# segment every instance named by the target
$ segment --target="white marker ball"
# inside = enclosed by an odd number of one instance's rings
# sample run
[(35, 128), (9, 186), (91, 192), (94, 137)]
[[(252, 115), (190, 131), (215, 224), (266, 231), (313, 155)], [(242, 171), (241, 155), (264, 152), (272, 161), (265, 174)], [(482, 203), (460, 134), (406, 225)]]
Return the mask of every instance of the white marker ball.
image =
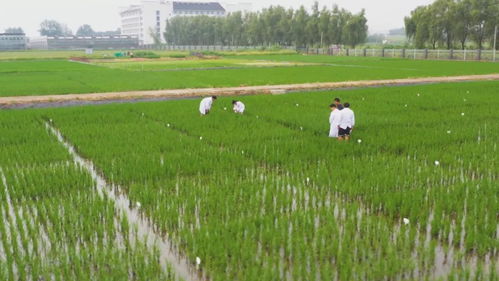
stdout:
[(439, 167), (440, 163), (439, 161), (435, 161), (434, 163), (437, 167), (438, 165)]
[(410, 222), (411, 221), (407, 218), (403, 218), (403, 223), (406, 225), (408, 225)]
[(359, 144), (363, 142), (361, 141), (363, 140), (359, 139), (357, 141)]

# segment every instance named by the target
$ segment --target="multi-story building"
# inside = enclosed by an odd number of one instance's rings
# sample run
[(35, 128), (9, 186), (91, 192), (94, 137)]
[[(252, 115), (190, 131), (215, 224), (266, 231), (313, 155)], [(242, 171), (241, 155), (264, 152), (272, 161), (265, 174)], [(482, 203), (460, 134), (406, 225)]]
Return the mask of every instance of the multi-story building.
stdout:
[(140, 45), (157, 43), (159, 42), (164, 43), (163, 33), (166, 28), (166, 22), (173, 17), (182, 16), (198, 16), (202, 15), (216, 17), (221, 17), (226, 16), (227, 12), (225, 8), (218, 2), (191, 2), (169, 1), (160, 0), (156, 1), (143, 0), (139, 5), (134, 5), (121, 9), (120, 15), (121, 17), (121, 30), (123, 35), (138, 36)]
[(27, 38), (24, 33), (0, 33), (0, 51), (15, 50), (25, 50), (27, 47)]

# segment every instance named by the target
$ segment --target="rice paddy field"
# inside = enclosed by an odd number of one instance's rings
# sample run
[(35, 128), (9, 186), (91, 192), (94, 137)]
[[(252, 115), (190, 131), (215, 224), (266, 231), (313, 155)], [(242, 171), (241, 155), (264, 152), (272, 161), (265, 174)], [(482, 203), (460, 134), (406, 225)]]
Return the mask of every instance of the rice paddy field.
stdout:
[[(149, 103), (0, 111), (0, 221), (0, 280), (499, 280), (499, 214), (498, 161), (499, 113), (498, 82), (462, 83), (301, 93), (274, 96), (248, 96), (239, 98), (247, 105), (246, 115), (235, 115), (230, 110), (230, 98), (218, 98), (210, 116), (200, 117), (197, 110), (199, 100), (184, 100)], [(340, 143), (327, 137), (329, 104), (336, 95), (351, 103), (358, 122), (351, 143)], [(166, 250), (149, 238), (165, 237), (175, 245), (180, 259), (186, 260), (183, 269), (164, 258)], [(121, 194), (127, 198), (124, 205), (114, 194)], [(69, 64), (77, 69), (86, 66)], [(192, 274), (179, 274), (183, 270)]]
[(264, 52), (230, 53), (222, 53), (215, 56), (197, 57), (182, 53), (158, 53), (160, 59), (111, 59), (112, 53), (99, 53), (89, 57), (81, 58), (77, 61), (68, 60), (72, 52), (37, 53), (41, 58), (34, 59), (27, 53), (0, 53), (0, 96), (48, 95), (78, 93), (98, 93), (145, 90), (247, 86), (350, 81), (466, 75), (499, 73), (499, 65), (494, 63), (450, 61), (427, 61), (381, 58), (315, 56), (282, 53), (270, 54)]
[[(0, 280), (145, 280), (271, 281), (276, 280), (499, 280), (499, 186), (498, 181), (499, 81), (487, 81), (290, 93), (281, 95), (239, 96), (248, 109), (243, 116), (232, 113), (231, 97), (218, 98), (209, 116), (199, 116), (199, 99), (31, 109), (0, 110)], [(68, 60), (78, 52), (0, 53), (0, 96), (13, 96), (254, 85), (264, 85), (499, 73), (499, 64), (479, 62), (432, 61), (347, 57), (307, 56), (285, 52), (274, 54), (262, 52), (228, 53), (202, 58), (183, 53), (159, 52), (160, 59), (102, 59), (108, 52), (99, 52), (78, 62)], [(357, 123), (350, 143), (328, 138), (330, 105), (335, 96), (352, 105)]]

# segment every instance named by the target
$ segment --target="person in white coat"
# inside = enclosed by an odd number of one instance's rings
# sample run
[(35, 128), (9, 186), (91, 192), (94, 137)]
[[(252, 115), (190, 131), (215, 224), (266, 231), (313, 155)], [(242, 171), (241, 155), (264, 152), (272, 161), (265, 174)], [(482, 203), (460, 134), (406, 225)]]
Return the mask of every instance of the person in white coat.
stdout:
[(232, 102), (233, 106), (233, 110), (234, 112), (239, 114), (243, 114), (245, 110), (245, 104), (240, 101), (233, 100)]
[(211, 96), (213, 97), (208, 97), (203, 99), (200, 104), (199, 109), (201, 115), (205, 115), (209, 114), (210, 111), (213, 103), (217, 98), (216, 96)]
[(350, 109), (350, 105), (349, 103), (345, 103), (344, 105), (344, 109), (339, 112), (341, 112), (340, 117), (340, 119), (338, 127), (339, 131), (339, 135), (338, 140), (342, 141), (343, 140), (349, 141), (350, 139), (351, 132), (352, 132), (355, 125), (355, 116), (354, 112)]
[(337, 105), (333, 103), (333, 104), (330, 105), (331, 113), (329, 119), (330, 126), (329, 137), (332, 138), (338, 138), (339, 124), (341, 111), (337, 108)]

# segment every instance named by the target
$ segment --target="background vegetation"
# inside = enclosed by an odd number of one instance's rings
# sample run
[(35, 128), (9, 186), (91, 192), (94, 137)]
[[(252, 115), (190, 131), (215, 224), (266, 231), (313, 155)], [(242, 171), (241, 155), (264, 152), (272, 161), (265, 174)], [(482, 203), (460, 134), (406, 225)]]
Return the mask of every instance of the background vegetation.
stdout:
[(356, 15), (337, 6), (330, 10), (325, 7), (321, 10), (317, 2), (313, 6), (310, 13), (303, 6), (297, 10), (287, 9), (281, 6), (272, 6), (259, 12), (243, 14), (239, 12), (230, 14), (224, 18), (203, 16), (193, 17), (176, 17), (168, 22), (164, 36), (168, 43), (179, 45), (236, 45), (243, 46), (272, 45), (304, 47), (318, 45), (327, 46), (333, 44), (355, 46), (366, 41), (368, 28), (364, 10)]
[(417, 48), (424, 48), (429, 47), (433, 49), (440, 48), (444, 48), (451, 49), (457, 47), (462, 49), (466, 48), (471, 41), (475, 45), (471, 47), (481, 49), (488, 43), (489, 48), (493, 48), (494, 29), (499, 23), (499, 2), (496, 0), (438, 0), (429, 5), (419, 7), (412, 11), (410, 16), (405, 18), (405, 24), (407, 37), (412, 40)]

